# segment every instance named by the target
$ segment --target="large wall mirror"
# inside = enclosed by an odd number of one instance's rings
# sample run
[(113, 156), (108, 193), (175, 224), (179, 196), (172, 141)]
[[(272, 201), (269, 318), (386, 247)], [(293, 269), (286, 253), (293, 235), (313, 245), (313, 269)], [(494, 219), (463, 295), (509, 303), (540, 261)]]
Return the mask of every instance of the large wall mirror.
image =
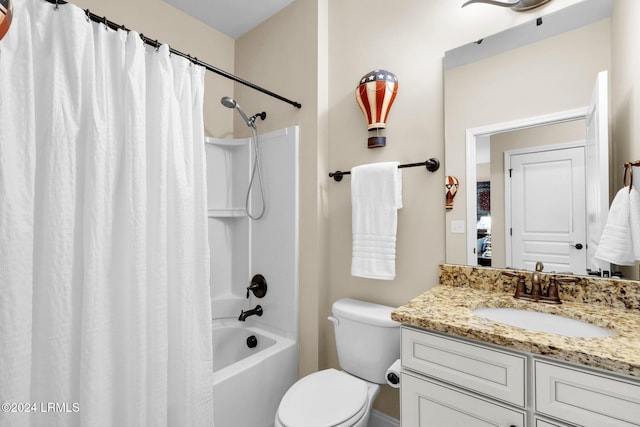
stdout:
[[(611, 66), (611, 16), (614, 0), (586, 0), (541, 18), (450, 51), (445, 54), (445, 128), (446, 174), (455, 176), (461, 181), (453, 208), (446, 213), (446, 261), (453, 264), (504, 266), (532, 269), (536, 259), (515, 259), (522, 241), (511, 233), (511, 223), (524, 214), (529, 215), (529, 220), (550, 227), (550, 234), (554, 234), (553, 220), (565, 215), (571, 216), (571, 232), (581, 229), (592, 230), (584, 236), (573, 235), (560, 252), (568, 256), (585, 260), (584, 265), (555, 256), (553, 244), (530, 249), (542, 256), (546, 255), (545, 270), (581, 274), (607, 266), (593, 264), (587, 250), (594, 251), (609, 204), (608, 140), (604, 130), (604, 144), (594, 151), (587, 146), (594, 130), (590, 105), (594, 91), (603, 90), (606, 108), (606, 72)], [(527, 180), (516, 182), (507, 178), (508, 171), (527, 167)], [(576, 196), (581, 187), (591, 202)], [(547, 183), (529, 189), (529, 181)], [(606, 109), (600, 123), (606, 126), (608, 115)], [(566, 198), (573, 198), (573, 205), (564, 204)], [(601, 188), (595, 196), (590, 193)]]

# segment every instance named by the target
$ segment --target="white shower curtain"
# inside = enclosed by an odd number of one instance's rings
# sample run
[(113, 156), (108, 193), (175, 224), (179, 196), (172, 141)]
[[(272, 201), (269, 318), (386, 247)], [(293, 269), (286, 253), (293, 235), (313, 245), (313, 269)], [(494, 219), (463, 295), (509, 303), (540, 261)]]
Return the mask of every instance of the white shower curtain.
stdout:
[(203, 122), (203, 69), (169, 53), (166, 45), (157, 50), (146, 48), (137, 34), (109, 30), (103, 25), (88, 22), (83, 11), (70, 3), (59, 8), (39, 0), (15, 0), (13, 25), (0, 44), (0, 400), (0, 426), (92, 427), (213, 426), (210, 307)]

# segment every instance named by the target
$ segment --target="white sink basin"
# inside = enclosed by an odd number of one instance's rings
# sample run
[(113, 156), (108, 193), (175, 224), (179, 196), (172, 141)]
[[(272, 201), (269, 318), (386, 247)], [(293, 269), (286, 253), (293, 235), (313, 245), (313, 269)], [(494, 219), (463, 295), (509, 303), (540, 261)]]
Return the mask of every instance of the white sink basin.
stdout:
[(479, 308), (472, 311), (476, 315), (494, 321), (529, 330), (554, 334), (571, 337), (607, 337), (615, 335), (610, 330), (582, 321), (556, 315), (540, 312), (507, 308)]

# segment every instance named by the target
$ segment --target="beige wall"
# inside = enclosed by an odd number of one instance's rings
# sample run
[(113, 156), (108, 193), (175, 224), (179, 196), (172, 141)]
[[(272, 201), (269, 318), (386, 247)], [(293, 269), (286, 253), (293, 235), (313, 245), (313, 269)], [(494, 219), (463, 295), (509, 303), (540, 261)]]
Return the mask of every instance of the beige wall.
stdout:
[(639, 118), (640, 110), (640, 52), (637, 45), (640, 40), (640, 27), (637, 20), (640, 15), (640, 2), (633, 0), (617, 0), (612, 19), (612, 68), (611, 89), (612, 109), (611, 113), (613, 124), (612, 138), (615, 143), (613, 147), (613, 165), (615, 189), (622, 187), (623, 163), (629, 161), (640, 160), (640, 122)]
[[(445, 71), (445, 135), (447, 160), (446, 165), (447, 174), (457, 176), (461, 183), (455, 202), (455, 208), (447, 213), (447, 226), (453, 220), (466, 220), (465, 186), (465, 129), (584, 107), (589, 103), (598, 72), (611, 69), (610, 48), (611, 30), (610, 19), (606, 19), (579, 29), (463, 66)], [(448, 263), (466, 264), (466, 234), (450, 234), (447, 229), (446, 244), (446, 259)]]
[[(220, 69), (233, 73), (234, 69), (234, 40), (177, 9), (161, 0), (71, 0), (72, 3), (84, 9), (88, 9), (99, 16), (105, 16), (112, 21), (143, 34), (148, 37), (168, 44), (173, 48), (193, 56)], [(220, 107), (219, 99), (223, 96), (232, 94), (233, 85), (230, 80), (208, 72), (205, 76), (204, 117), (205, 121), (205, 131), (207, 135), (221, 137), (228, 136), (232, 131), (232, 111)]]
[[(638, 21), (640, 14), (640, 3), (636, 0), (617, 0), (612, 17), (612, 60), (611, 97), (612, 107), (611, 111), (612, 125), (613, 155), (612, 171), (615, 189), (612, 198), (618, 189), (622, 187), (623, 169), (623, 164), (628, 161), (640, 160), (640, 123), (638, 119), (640, 112), (640, 53), (638, 49), (638, 43), (640, 39), (640, 27)], [(626, 277), (636, 279), (640, 278), (640, 267), (621, 268)]]
[(480, 164), (476, 164), (476, 181), (479, 182), (486, 181), (490, 181), (491, 179), (491, 164), (489, 163), (484, 163)]

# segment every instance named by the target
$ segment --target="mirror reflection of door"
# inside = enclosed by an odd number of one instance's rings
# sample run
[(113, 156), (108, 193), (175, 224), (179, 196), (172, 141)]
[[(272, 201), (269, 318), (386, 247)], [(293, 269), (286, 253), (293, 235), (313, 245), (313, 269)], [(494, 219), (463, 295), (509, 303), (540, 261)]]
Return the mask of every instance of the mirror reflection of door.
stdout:
[(585, 152), (584, 143), (580, 142), (579, 146), (554, 148), (544, 147), (522, 151), (505, 153), (505, 168), (509, 173), (505, 174), (506, 199), (505, 203), (508, 232), (506, 241), (507, 247), (507, 265), (517, 268), (532, 270), (537, 261), (542, 261), (546, 271), (566, 272), (582, 274), (586, 274), (586, 251), (585, 247), (586, 231), (585, 198)]
[[(608, 175), (609, 143), (608, 139), (607, 72), (600, 72), (597, 78), (590, 106), (584, 109), (574, 110), (471, 129), (467, 129), (467, 153), (472, 152), (471, 158), (477, 162), (467, 162), (467, 175), (476, 178), (467, 185), (467, 199), (472, 201), (467, 204), (467, 215), (469, 226), (467, 237), (467, 260), (470, 265), (480, 265), (477, 249), (477, 197), (476, 182), (487, 180), (485, 175), (481, 170), (486, 166), (481, 163), (487, 163), (490, 168), (491, 204), (490, 220), (491, 228), (491, 267), (519, 267), (507, 260), (507, 238), (510, 230), (504, 226), (508, 216), (505, 205), (504, 170), (504, 155), (506, 151), (540, 146), (544, 144), (553, 145), (566, 144), (571, 141), (580, 141), (585, 148), (586, 175), (586, 197), (581, 214), (586, 216), (587, 237), (574, 243), (581, 243), (586, 259), (586, 268), (579, 266), (568, 268), (552, 268), (556, 271), (571, 271), (575, 274), (586, 274), (588, 269), (597, 270), (591, 255), (597, 246), (601, 231), (608, 212)], [(481, 161), (483, 151), (490, 153)], [(545, 267), (545, 271), (552, 271), (551, 265)], [(473, 185), (473, 195), (468, 189)]]

